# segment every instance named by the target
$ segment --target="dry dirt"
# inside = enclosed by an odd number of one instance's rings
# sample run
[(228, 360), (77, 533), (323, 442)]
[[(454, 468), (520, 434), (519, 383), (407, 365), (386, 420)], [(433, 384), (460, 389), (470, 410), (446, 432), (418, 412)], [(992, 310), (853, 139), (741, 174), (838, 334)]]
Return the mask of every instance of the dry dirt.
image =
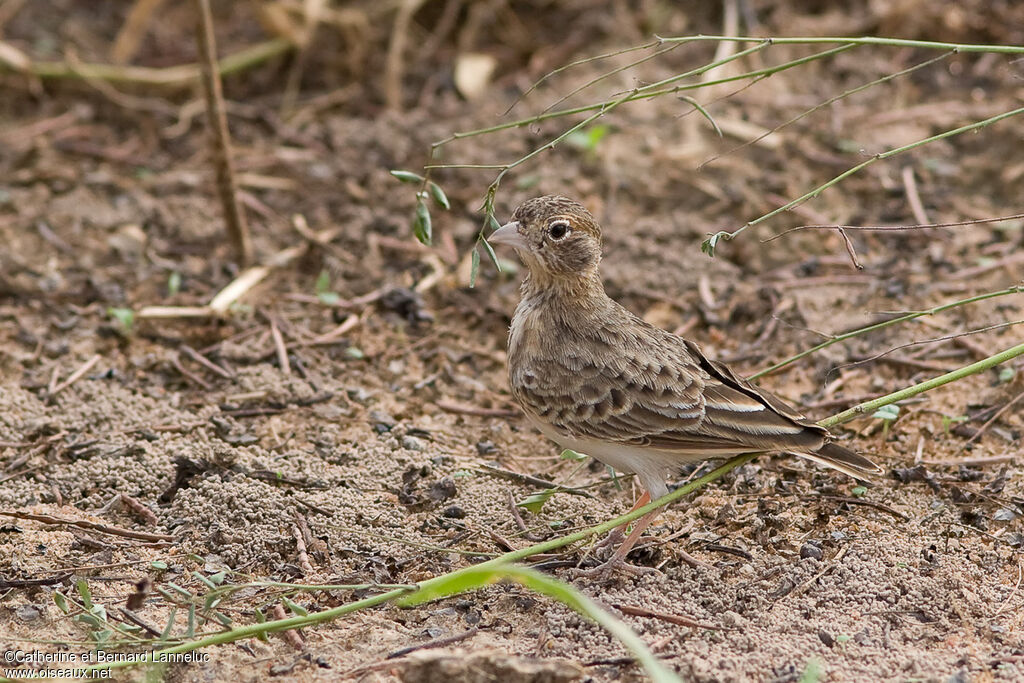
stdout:
[[(484, 260), (476, 289), (467, 287), (469, 254), (481, 217), (477, 210), (492, 171), (441, 171), (436, 177), (452, 197), (452, 212), (435, 211), (435, 248), (417, 246), (408, 229), (415, 198), (387, 170), (422, 167), (430, 141), (492, 123), (528, 84), (558, 65), (660, 34), (716, 33), (722, 17), (639, 3), (542, 5), (516, 19), (500, 2), (467, 14), (456, 1), (452, 33), (429, 41), (444, 18), (434, 7), (416, 14), (412, 38), (432, 50), (409, 63), (401, 110), (386, 110), (378, 78), (388, 38), (365, 37), (363, 62), (336, 46), (339, 27), (324, 28), (306, 60), (295, 114), (278, 115), (291, 61), (273, 61), (227, 80), (238, 169), (259, 255), (305, 243), (289, 216), (336, 235), (262, 281), (224, 320), (134, 320), (128, 330), (109, 310), (205, 303), (237, 274), (224, 241), (202, 121), (182, 95), (2, 77), (0, 142), (0, 650), (87, 651), (99, 630), (57, 608), (54, 591), (77, 600), (80, 578), (118, 629), (137, 619), (158, 632), (182, 639), (190, 627), (185, 590), (197, 598), (195, 634), (222, 631), (212, 609), (238, 626), (272, 613), (285, 589), (256, 581), (310, 584), (408, 584), (607, 520), (629, 508), (636, 491), (598, 466), (570, 462), (519, 418), (503, 377), (505, 335), (520, 277), (513, 263), (501, 274)], [(1024, 279), (1022, 220), (906, 233), (850, 233), (864, 270), (855, 270), (837, 234), (807, 231), (763, 244), (760, 239), (802, 223), (911, 224), (1017, 214), (1024, 169), (1018, 118), (875, 165), (798, 209), (721, 246), (713, 261), (699, 252), (705, 233), (737, 227), (871, 155), (1021, 105), (1021, 59), (959, 55), (837, 102), (767, 139), (698, 168), (703, 161), (850, 88), (936, 55), (912, 50), (861, 49), (753, 85), (696, 92), (727, 136), (674, 97), (621, 108), (601, 121), (608, 133), (592, 148), (564, 145), (510, 174), (498, 195), (499, 218), (529, 196), (555, 192), (579, 197), (606, 226), (605, 276), (608, 292), (656, 325), (680, 330), (748, 375), (838, 333), (882, 318), (1007, 287)], [(605, 585), (577, 579), (575, 585), (629, 624), (684, 681), (1007, 680), (1024, 679), (1024, 474), (1021, 445), (1024, 365), (1019, 360), (903, 403), (895, 424), (861, 418), (839, 430), (846, 443), (878, 458), (887, 475), (868, 486), (784, 457), (762, 457), (669, 508), (631, 560), (662, 572)], [(153, 669), (149, 678), (179, 681), (262, 680), (566, 681), (634, 679), (644, 674), (610, 635), (563, 606), (514, 585), (498, 585), (415, 609), (379, 606), (301, 632), (207, 648), (208, 661)], [(1024, 296), (1018, 292), (836, 344), (760, 381), (818, 418), (1019, 344)], [(967, 2), (941, 12), (918, 2), (906, 15), (879, 2), (851, 11), (802, 11), (749, 2), (759, 33), (840, 35), (854, 33), (1024, 44), (1024, 16), (1012, 4)], [(122, 18), (71, 15), (61, 26), (29, 3), (6, 25), (4, 39), (42, 58), (61, 58), (60, 45), (76, 45), (84, 60), (103, 61)], [(445, 162), (509, 163), (561, 131), (552, 121), (446, 147)], [(450, 63), (459, 50), (492, 50), (502, 61), (486, 98), (466, 103), (451, 88)], [(136, 61), (158, 66), (189, 61), (188, 14), (167, 8)], [(705, 64), (716, 46), (679, 49), (595, 88), (605, 95)], [(541, 88), (513, 114), (533, 113), (610, 67), (588, 64)], [(537, 485), (494, 475), (495, 468), (581, 488), (582, 495), (556, 494), (537, 513), (515, 508)], [(220, 14), (223, 53), (262, 38), (254, 17)], [(293, 602), (314, 612), (374, 593), (373, 589), (287, 592)], [(586, 544), (545, 560), (544, 570), (569, 581), (568, 568), (596, 561)], [(775, 47), (741, 62), (749, 70), (804, 55), (807, 49)], [(211, 577), (242, 588), (212, 608), (203, 601)], [(41, 515), (169, 537), (146, 539), (60, 522)], [(149, 596), (127, 614), (122, 609), (145, 577)], [(279, 330), (290, 361), (282, 364), (271, 328)], [(134, 668), (116, 677), (139, 681), (147, 674)], [(384, 10), (356, 6), (374, 22)], [(317, 298), (325, 277), (334, 298)]]

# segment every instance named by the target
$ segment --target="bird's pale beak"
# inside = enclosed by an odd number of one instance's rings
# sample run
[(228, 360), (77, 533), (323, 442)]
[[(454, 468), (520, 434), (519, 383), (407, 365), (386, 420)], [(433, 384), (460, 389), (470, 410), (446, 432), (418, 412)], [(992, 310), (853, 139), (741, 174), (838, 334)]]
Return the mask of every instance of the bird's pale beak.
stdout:
[(502, 226), (493, 232), (486, 240), (493, 245), (506, 245), (521, 250), (525, 250), (528, 246), (526, 241), (519, 231), (520, 225), (518, 221), (512, 221)]

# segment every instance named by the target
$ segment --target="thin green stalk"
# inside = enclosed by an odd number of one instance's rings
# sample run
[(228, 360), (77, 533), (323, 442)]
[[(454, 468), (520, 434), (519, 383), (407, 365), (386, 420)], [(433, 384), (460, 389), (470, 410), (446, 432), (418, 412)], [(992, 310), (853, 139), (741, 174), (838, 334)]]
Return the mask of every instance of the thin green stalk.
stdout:
[(887, 75), (847, 90), (826, 100), (778, 125), (754, 138), (746, 141), (724, 152), (715, 155), (700, 164), (697, 170), (702, 170), (717, 159), (734, 153), (751, 145), (836, 102), (873, 87), (912, 73), (947, 58), (955, 53), (950, 51), (924, 61), (902, 70)]
[(923, 139), (874, 155), (863, 162), (854, 166), (801, 196), (749, 222), (732, 232), (721, 231), (708, 238), (702, 246), (702, 250), (712, 256), (719, 240), (731, 240), (749, 228), (798, 205), (809, 199), (816, 197), (825, 190), (874, 163), (931, 143), (966, 132), (979, 129), (1007, 118), (1024, 113), (1024, 106), (1013, 110)]
[(823, 420), (818, 423), (825, 427), (829, 427), (847, 422), (866, 413), (871, 414), (879, 408), (917, 395), (924, 392), (963, 378), (986, 370), (1024, 354), (1024, 344), (1020, 344), (977, 362), (940, 376), (904, 389), (870, 401), (865, 402)]
[(533, 591), (552, 598), (594, 621), (622, 643), (645, 669), (655, 683), (682, 683), (681, 679), (658, 659), (628, 625), (613, 616), (574, 586), (530, 568), (516, 565), (506, 565), (490, 569), (475, 568), (457, 579), (453, 577), (445, 584), (432, 591), (426, 589), (402, 598), (397, 602), (401, 606), (414, 606), (452, 595), (460, 594), (481, 588), (504, 579), (511, 579)]
[[(819, 52), (774, 66), (703, 82), (656, 89), (667, 81), (660, 82), (639, 88), (625, 101), (630, 102), (733, 82), (750, 78), (766, 77), (816, 60), (826, 58), (853, 48), (852, 44)], [(551, 119), (599, 110), (613, 103), (613, 98), (602, 102), (554, 111), (514, 121), (470, 131), (455, 133), (431, 144), (431, 159), (437, 149), (454, 141), (534, 124)], [(674, 82), (684, 78), (704, 72), (721, 65), (725, 61), (721, 61), (666, 79)]]
[(1014, 54), (1024, 54), (1024, 46), (976, 44), (968, 44), (913, 40), (879, 37), (766, 37), (762, 38), (735, 36), (721, 36), (699, 35), (701, 36), (657, 37), (662, 42), (673, 42), (682, 43), (711, 41), (746, 42), (765, 41), (773, 45), (804, 45), (840, 43), (858, 45), (873, 45), (895, 47), (910, 47), (926, 49), (953, 50), (961, 52), (970, 52)]
[(598, 55), (579, 59), (554, 69), (543, 76), (539, 79), (518, 97), (514, 103), (505, 111), (506, 116), (514, 107), (517, 103), (535, 90), (542, 84), (552, 77), (577, 66), (636, 51), (657, 47), (661, 41), (655, 40), (648, 43), (605, 53)]
[(1024, 293), (1024, 285), (1016, 285), (999, 291), (991, 292), (944, 304), (925, 310), (910, 313), (835, 336), (823, 342), (751, 375), (748, 379), (756, 379), (776, 371), (822, 349), (845, 340), (917, 318), (936, 314), (950, 309), (996, 297), (1017, 293)]

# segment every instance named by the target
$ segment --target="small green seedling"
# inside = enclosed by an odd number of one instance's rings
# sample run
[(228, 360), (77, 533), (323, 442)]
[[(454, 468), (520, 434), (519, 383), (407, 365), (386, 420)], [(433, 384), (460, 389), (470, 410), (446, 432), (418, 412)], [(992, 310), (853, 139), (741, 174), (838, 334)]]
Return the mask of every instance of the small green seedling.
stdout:
[(182, 282), (182, 274), (178, 271), (172, 271), (168, 277), (167, 288), (168, 296), (174, 296), (181, 290)]
[(565, 143), (569, 146), (584, 152), (589, 156), (593, 156), (601, 140), (608, 134), (609, 130), (608, 126), (602, 125), (596, 125), (584, 130), (576, 130), (569, 134), (565, 139)]
[(330, 284), (330, 273), (324, 268), (318, 276), (314, 286), (314, 290), (317, 297), (322, 303), (328, 306), (335, 306), (340, 300), (340, 296), (335, 292), (331, 291)]
[(109, 316), (118, 323), (117, 332), (125, 337), (131, 336), (134, 322), (134, 311), (129, 308), (111, 307), (106, 310)]
[(895, 404), (890, 404), (880, 407), (872, 416), (872, 418), (883, 420), (883, 428), (882, 435), (884, 441), (888, 438), (890, 427), (898, 417), (899, 413), (899, 406)]
[(528, 496), (524, 499), (516, 503), (516, 506), (535, 514), (539, 514), (545, 504), (557, 491), (557, 489), (545, 489), (545, 490), (533, 493)]
[(969, 418), (968, 416), (964, 415), (955, 416), (943, 415), (942, 420), (943, 428), (946, 435), (949, 435), (952, 425), (966, 422)]
[(570, 449), (564, 449), (560, 455), (560, 459), (565, 460), (580, 461), (585, 460), (588, 456), (582, 454)]

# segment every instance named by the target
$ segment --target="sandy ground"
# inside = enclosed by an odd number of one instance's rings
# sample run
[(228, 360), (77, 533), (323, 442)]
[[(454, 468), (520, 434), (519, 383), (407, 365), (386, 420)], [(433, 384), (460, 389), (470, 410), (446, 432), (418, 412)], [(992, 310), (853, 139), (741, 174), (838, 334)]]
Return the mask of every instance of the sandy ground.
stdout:
[[(107, 309), (201, 304), (231, 280), (199, 122), (168, 133), (174, 116), (118, 109), (100, 95), (56, 89), (34, 106), (6, 100), (10, 148), (1, 158), (0, 244), (0, 563), (0, 650), (86, 651), (101, 630), (59, 609), (54, 591), (81, 602), (74, 582), (83, 578), (117, 630), (141, 620), (145, 629), (186, 639), (193, 600), (197, 635), (253, 622), (287, 597), (311, 612), (347, 603), (375, 589), (290, 592), (259, 580), (309, 584), (406, 584), (607, 520), (629, 508), (636, 491), (601, 468), (568, 461), (520, 418), (504, 383), (504, 339), (520, 275), (513, 266), (500, 275), (485, 261), (477, 288), (465, 286), (484, 178), (465, 171), (439, 175), (455, 207), (435, 216), (436, 248), (419, 248), (408, 235), (413, 196), (387, 170), (422, 165), (428, 141), (491, 123), (530, 71), (501, 77), (492, 102), (468, 104), (441, 87), (429, 104), (390, 114), (353, 101), (275, 128), (242, 111), (234, 120), (240, 171), (265, 179), (248, 188), (258, 251), (266, 255), (300, 242), (287, 217), (301, 211), (314, 229), (336, 228), (337, 239), (269, 276), (226, 321), (135, 321), (128, 332)], [(631, 560), (662, 572), (605, 585), (577, 579), (575, 585), (628, 623), (686, 681), (798, 681), (810, 669), (822, 680), (1009, 681), (1024, 678), (1024, 473), (1021, 468), (1022, 411), (1010, 406), (971, 444), (968, 438), (1022, 392), (1020, 361), (1013, 377), (989, 371), (905, 403), (891, 428), (864, 418), (840, 430), (844, 442), (879, 459), (887, 475), (867, 487), (786, 457), (762, 457), (669, 508)], [(1021, 88), (1007, 59), (960, 57), (876, 88), (698, 171), (698, 163), (735, 145), (676, 101), (657, 101), (608, 116), (609, 132), (593, 150), (563, 146), (509, 180), (499, 195), (500, 215), (528, 196), (556, 192), (582, 198), (605, 225), (608, 292), (655, 324), (685, 331), (714, 355), (749, 373), (889, 311), (918, 309), (1006, 287), (1023, 278), (1021, 221), (925, 233), (853, 235), (863, 270), (853, 270), (838, 235), (806, 232), (762, 244), (776, 230), (807, 222), (913, 223), (915, 191), (933, 222), (1019, 212), (1019, 122), (1002, 124), (873, 167), (769, 228), (752, 230), (708, 260), (698, 248), (706, 233), (739, 225), (876, 152), (1017, 106)], [(499, 585), (416, 609), (380, 607), (286, 636), (208, 648), (206, 663), (171, 665), (148, 672), (158, 680), (339, 680), (553, 681), (634, 679), (642, 674), (616, 640), (568, 609), (517, 586)], [(1020, 343), (1019, 329), (999, 324), (1024, 318), (1024, 296), (1017, 293), (837, 344), (761, 382), (818, 418)], [(926, 59), (927, 54), (857, 52), (797, 74), (779, 74), (710, 108), (723, 128), (771, 127), (847, 88)], [(559, 130), (546, 125), (465, 144), (451, 161), (512, 160)], [(495, 469), (581, 487), (584, 495), (556, 494), (536, 513), (514, 507), (538, 487), (494, 474)], [(707, 61), (713, 47), (646, 64), (643, 79), (655, 80)], [(795, 16), (785, 32), (846, 33), (841, 15)], [(585, 544), (546, 561), (546, 571), (570, 581), (569, 567), (597, 562)], [(600, 72), (589, 68), (539, 93), (544, 104)], [(240, 588), (212, 607), (205, 602), (211, 577)], [(940, 23), (954, 40), (1014, 38)], [(899, 19), (871, 12), (851, 17), (868, 33)], [(314, 293), (321, 271), (339, 300), (326, 305)], [(276, 354), (271, 325), (280, 330), (290, 356), (285, 369)], [(121, 609), (145, 578), (145, 598), (127, 614)], [(781, 48), (750, 67), (803, 54)], [(900, 346), (992, 326), (968, 337)], [(327, 344), (316, 341), (341, 323), (349, 328)], [(684, 29), (714, 31), (698, 17)], [(117, 677), (142, 680), (138, 668)]]

